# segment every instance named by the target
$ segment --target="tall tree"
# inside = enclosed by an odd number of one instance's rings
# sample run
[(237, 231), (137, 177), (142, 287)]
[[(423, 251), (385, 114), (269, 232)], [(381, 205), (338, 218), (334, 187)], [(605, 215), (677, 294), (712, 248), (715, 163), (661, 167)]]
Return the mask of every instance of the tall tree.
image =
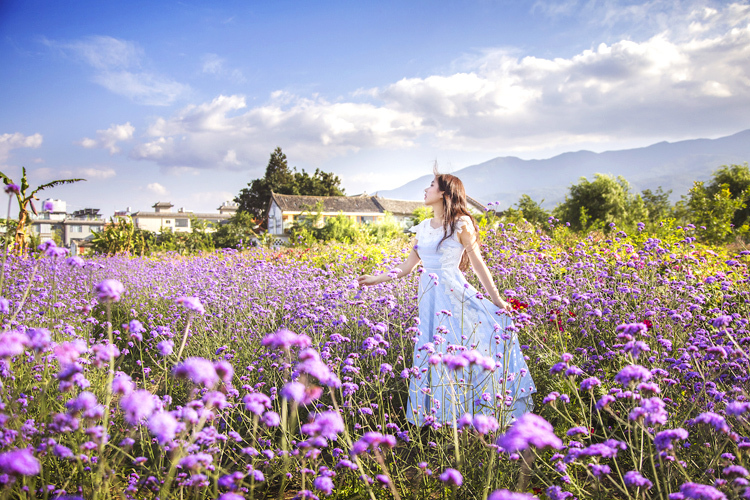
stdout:
[[(19, 212), (19, 219), (15, 229), (14, 244), (14, 251), (18, 253), (23, 253), (26, 248), (26, 227), (29, 222), (31, 213), (36, 214), (36, 210), (33, 204), (33, 200), (38, 200), (36, 194), (42, 190), (60, 185), (84, 181), (85, 179), (80, 178), (56, 180), (40, 185), (33, 189), (29, 195), (25, 193), (30, 187), (27, 178), (27, 173), (25, 167), (22, 167), (22, 174), (21, 183), (15, 195), (17, 201)], [(8, 176), (0, 171), (0, 176), (6, 186), (14, 183)]]
[(647, 213), (641, 195), (633, 195), (630, 191), (630, 184), (621, 176), (616, 177), (597, 173), (594, 180), (590, 182), (585, 177), (581, 178), (579, 184), (571, 186), (565, 200), (554, 209), (553, 213), (559, 220), (570, 223), (571, 227), (576, 230), (586, 230), (592, 227), (608, 228), (607, 225), (614, 222), (619, 225), (630, 226), (646, 218)]
[(750, 221), (750, 169), (747, 163), (740, 165), (735, 164), (722, 166), (714, 172), (711, 181), (704, 187), (710, 196), (720, 195), (725, 188), (729, 191), (729, 197), (734, 200), (739, 200), (743, 202), (744, 206), (738, 208), (734, 213), (732, 220), (733, 225), (737, 228)]
[(340, 185), (341, 179), (332, 173), (322, 172), (318, 168), (312, 176), (303, 169), (299, 171), (295, 168), (289, 169), (286, 156), (278, 146), (271, 154), (264, 177), (251, 181), (246, 188), (242, 189), (234, 201), (239, 204), (238, 211), (248, 213), (256, 220), (264, 221), (268, 205), (272, 192), (280, 194), (318, 196), (343, 196), (344, 192)]
[(641, 194), (645, 207), (648, 213), (648, 220), (653, 224), (657, 224), (667, 217), (669, 217), (672, 211), (672, 207), (669, 201), (669, 197), (672, 191), (670, 190), (665, 192), (660, 185), (655, 192), (648, 189), (643, 190)]

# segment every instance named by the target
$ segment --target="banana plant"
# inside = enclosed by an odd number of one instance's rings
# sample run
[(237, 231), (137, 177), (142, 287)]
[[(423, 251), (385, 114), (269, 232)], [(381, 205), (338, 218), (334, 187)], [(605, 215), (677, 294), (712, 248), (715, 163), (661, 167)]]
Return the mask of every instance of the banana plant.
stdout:
[[(55, 187), (61, 185), (74, 183), (87, 180), (80, 178), (55, 180), (38, 186), (27, 195), (26, 192), (30, 187), (27, 178), (27, 173), (25, 167), (22, 167), (22, 175), (21, 182), (19, 186), (19, 192), (15, 194), (19, 210), (18, 223), (15, 229), (13, 252), (20, 254), (24, 253), (26, 249), (26, 228), (30, 220), (31, 213), (38, 215), (37, 211), (32, 200), (39, 200), (36, 196), (37, 193), (45, 189)], [(0, 177), (6, 186), (14, 183), (8, 176), (0, 171)]]

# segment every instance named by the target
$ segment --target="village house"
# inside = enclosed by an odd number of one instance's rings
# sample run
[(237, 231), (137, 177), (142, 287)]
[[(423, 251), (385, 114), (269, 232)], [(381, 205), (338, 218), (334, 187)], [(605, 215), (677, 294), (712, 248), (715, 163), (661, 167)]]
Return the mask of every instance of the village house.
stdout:
[(224, 223), (236, 213), (238, 206), (235, 202), (223, 202), (216, 213), (203, 213), (190, 211), (180, 208), (175, 212), (171, 211), (174, 206), (171, 202), (157, 202), (152, 207), (154, 211), (137, 211), (130, 214), (130, 210), (115, 213), (115, 216), (130, 216), (135, 226), (141, 229), (157, 233), (170, 229), (174, 232), (190, 232), (192, 229), (191, 220), (200, 220), (211, 224), (207, 230), (209, 232), (216, 230), (210, 226)]
[(77, 210), (72, 213), (67, 213), (67, 202), (57, 199), (48, 199), (43, 201), (43, 205), (51, 205), (52, 209), (42, 212), (31, 220), (30, 225), (31, 234), (43, 241), (59, 237), (63, 246), (68, 247), (74, 246), (78, 247), (85, 246), (88, 240), (93, 239), (93, 233), (101, 230), (105, 224), (103, 217), (99, 214), (99, 209), (87, 208)]
[[(296, 219), (315, 210), (316, 205), (320, 204), (323, 221), (329, 217), (334, 217), (341, 214), (358, 223), (368, 224), (383, 221), (387, 211), (406, 230), (410, 225), (410, 218), (416, 208), (424, 206), (423, 202), (419, 201), (395, 200), (365, 194), (352, 196), (311, 196), (287, 195), (272, 193), (269, 203), (267, 214), (267, 228), (269, 234), (283, 239), (290, 229)], [(481, 212), (485, 210), (482, 204), (472, 198), (468, 198), (471, 209)]]

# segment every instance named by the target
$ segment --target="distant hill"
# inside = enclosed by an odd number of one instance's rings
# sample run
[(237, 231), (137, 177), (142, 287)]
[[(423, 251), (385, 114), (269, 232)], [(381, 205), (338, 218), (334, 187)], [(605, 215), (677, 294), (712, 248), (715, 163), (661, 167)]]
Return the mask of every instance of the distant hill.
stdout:
[[(469, 195), (484, 203), (500, 201), (502, 209), (514, 205), (522, 194), (527, 194), (547, 208), (551, 208), (563, 200), (570, 186), (577, 183), (582, 176), (592, 180), (595, 173), (622, 175), (631, 185), (634, 192), (650, 189), (655, 190), (660, 186), (665, 190), (672, 190), (671, 199), (675, 201), (688, 192), (695, 180), (708, 180), (713, 172), (721, 165), (750, 163), (750, 129), (732, 135), (716, 139), (697, 139), (671, 143), (661, 142), (647, 147), (598, 153), (588, 151), (568, 152), (545, 160), (525, 160), (515, 157), (499, 157), (477, 165), (470, 166), (454, 172), (464, 183)], [(433, 175), (426, 175), (395, 189), (379, 191), (380, 196), (394, 199), (413, 200), (423, 200), (423, 189), (428, 186)]]

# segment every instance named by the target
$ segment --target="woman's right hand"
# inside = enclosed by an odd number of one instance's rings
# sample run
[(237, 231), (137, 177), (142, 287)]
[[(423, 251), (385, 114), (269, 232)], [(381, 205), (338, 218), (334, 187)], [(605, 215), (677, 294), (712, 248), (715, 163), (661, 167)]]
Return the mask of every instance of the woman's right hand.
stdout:
[(378, 283), (377, 277), (376, 276), (368, 275), (362, 275), (357, 278), (358, 285), (361, 287), (374, 285)]

